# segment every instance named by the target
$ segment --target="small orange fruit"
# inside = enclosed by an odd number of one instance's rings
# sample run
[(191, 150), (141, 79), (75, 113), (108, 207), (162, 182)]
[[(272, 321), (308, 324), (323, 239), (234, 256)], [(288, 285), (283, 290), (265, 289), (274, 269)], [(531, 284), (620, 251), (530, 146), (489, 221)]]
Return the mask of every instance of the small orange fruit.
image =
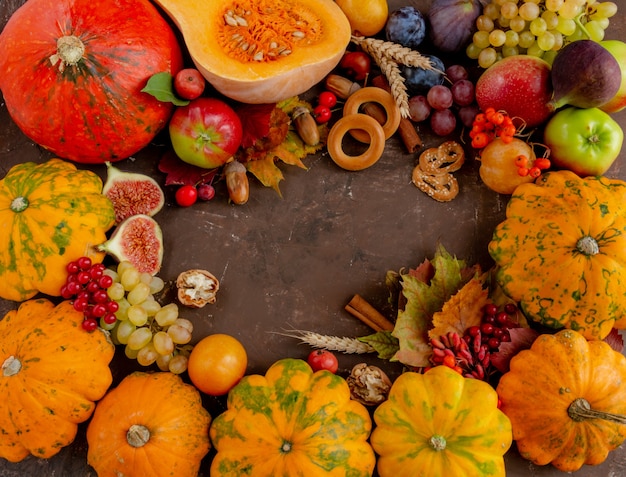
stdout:
[(385, 26), (388, 16), (388, 4), (387, 0), (336, 0), (337, 5), (340, 7), (348, 19), (352, 29), (353, 34), (361, 36), (373, 36), (382, 30)]
[(247, 353), (241, 342), (232, 336), (225, 334), (213, 334), (205, 337), (194, 346), (190, 354), (188, 362), (188, 371), (189, 377), (195, 387), (203, 393), (214, 396), (220, 396), (225, 394), (238, 383), (245, 373), (247, 368)]

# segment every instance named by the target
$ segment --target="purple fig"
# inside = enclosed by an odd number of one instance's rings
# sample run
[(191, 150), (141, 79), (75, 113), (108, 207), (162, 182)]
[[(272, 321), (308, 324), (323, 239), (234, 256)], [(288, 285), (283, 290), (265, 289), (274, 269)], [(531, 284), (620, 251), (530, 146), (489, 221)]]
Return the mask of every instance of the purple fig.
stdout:
[(138, 214), (129, 217), (117, 226), (109, 240), (98, 246), (98, 250), (107, 253), (112, 256), (118, 261), (127, 261), (133, 264), (138, 271), (145, 272), (155, 275), (161, 268), (163, 257), (163, 240), (162, 231), (158, 223), (150, 216), (143, 214)]
[(467, 46), (476, 30), (475, 21), (482, 11), (482, 5), (480, 0), (433, 0), (430, 7), (428, 14), (430, 37), (431, 43), (439, 50), (445, 52), (458, 52)]
[(107, 162), (107, 179), (103, 187), (102, 194), (109, 198), (113, 205), (116, 217), (115, 223), (118, 224), (127, 218), (133, 215), (142, 214), (153, 216), (162, 209), (165, 200), (163, 191), (156, 181), (152, 178), (144, 174), (128, 172), (124, 172)]
[(570, 43), (560, 50), (557, 54), (552, 65), (551, 77), (554, 93), (551, 104), (555, 110), (566, 105), (582, 108), (590, 108), (599, 107), (611, 100), (618, 92), (621, 82), (621, 70), (619, 64), (613, 55), (605, 48), (593, 40), (579, 40)]

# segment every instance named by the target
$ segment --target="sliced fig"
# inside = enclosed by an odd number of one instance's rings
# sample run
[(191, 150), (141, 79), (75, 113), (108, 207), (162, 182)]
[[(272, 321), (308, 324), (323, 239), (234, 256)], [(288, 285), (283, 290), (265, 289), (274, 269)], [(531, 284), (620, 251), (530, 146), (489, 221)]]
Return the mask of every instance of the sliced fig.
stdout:
[(124, 220), (133, 215), (144, 214), (144, 215), (153, 216), (160, 211), (164, 204), (165, 199), (163, 191), (157, 182), (152, 178), (144, 174), (122, 171), (114, 166), (109, 162), (107, 162), (107, 179), (103, 187), (103, 194), (109, 198), (113, 205), (116, 217), (116, 224), (120, 223)]
[(611, 100), (618, 91), (621, 83), (621, 70), (619, 64), (613, 55), (600, 44), (591, 40), (578, 40), (570, 43), (560, 50), (555, 57), (552, 65), (551, 78), (554, 90), (554, 96), (552, 102), (554, 109), (567, 105), (583, 108), (590, 108), (599, 107)]
[(157, 274), (161, 267), (163, 258), (163, 240), (162, 231), (156, 220), (145, 214), (137, 214), (127, 218), (117, 226), (109, 240), (98, 246), (99, 250), (107, 253), (112, 256), (118, 261), (129, 261), (141, 272), (146, 272), (153, 275)]

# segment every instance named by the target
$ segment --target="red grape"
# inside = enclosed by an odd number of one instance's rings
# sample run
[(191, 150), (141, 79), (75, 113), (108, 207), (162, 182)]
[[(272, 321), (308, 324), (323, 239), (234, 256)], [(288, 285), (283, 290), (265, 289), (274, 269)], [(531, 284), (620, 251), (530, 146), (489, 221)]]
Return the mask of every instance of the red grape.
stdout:
[(472, 128), (474, 119), (479, 112), (479, 109), (477, 105), (469, 105), (471, 106), (466, 106), (459, 108), (457, 114), (462, 124), (467, 128)]
[(451, 85), (451, 91), (454, 102), (459, 106), (467, 106), (471, 105), (474, 101), (475, 97), (475, 91), (474, 84), (469, 80), (460, 80)]
[(447, 86), (441, 85), (436, 85), (429, 89), (427, 96), (427, 100), (429, 104), (433, 109), (438, 110), (443, 110), (447, 109), (451, 107), (453, 103), (453, 96), (451, 90)]
[(408, 102), (410, 118), (412, 120), (415, 122), (420, 122), (426, 120), (430, 116), (431, 112), (431, 107), (428, 103), (426, 97), (422, 95), (416, 95), (409, 98)]
[(446, 136), (450, 134), (455, 130), (456, 126), (456, 118), (452, 111), (448, 109), (442, 110), (437, 110), (432, 113), (430, 117), (430, 125), (432, 130), (436, 135), (441, 136)]
[(445, 72), (447, 77), (452, 84), (460, 80), (468, 79), (468, 72), (464, 66), (457, 64), (455, 64), (448, 67)]

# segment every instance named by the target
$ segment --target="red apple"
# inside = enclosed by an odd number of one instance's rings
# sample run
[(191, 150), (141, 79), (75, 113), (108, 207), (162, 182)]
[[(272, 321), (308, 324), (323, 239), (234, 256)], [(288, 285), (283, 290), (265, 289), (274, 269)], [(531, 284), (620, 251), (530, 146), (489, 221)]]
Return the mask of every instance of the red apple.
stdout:
[(551, 66), (541, 58), (525, 55), (519, 55), (504, 58), (485, 70), (476, 83), (475, 91), (477, 103), (483, 111), (490, 107), (507, 112), (510, 117), (523, 119), (527, 127), (535, 127), (544, 123), (553, 112), (550, 103), (553, 94), (553, 90), (550, 77)]
[(618, 62), (621, 72), (621, 85), (616, 95), (607, 103), (601, 106), (600, 109), (610, 114), (620, 111), (626, 107), (626, 43), (616, 40), (606, 40), (599, 43), (608, 50), (615, 58)]
[(223, 101), (215, 98), (202, 97), (191, 101), (188, 105), (176, 108), (169, 124), (169, 133), (174, 152), (183, 161), (196, 166), (208, 169), (216, 168), (226, 163), (235, 153), (241, 144), (243, 132), (241, 120), (235, 111)]
[(194, 68), (186, 68), (181, 70), (175, 75), (173, 84), (176, 92), (181, 98), (188, 100), (192, 100), (201, 96), (205, 88), (206, 82), (200, 71)]

